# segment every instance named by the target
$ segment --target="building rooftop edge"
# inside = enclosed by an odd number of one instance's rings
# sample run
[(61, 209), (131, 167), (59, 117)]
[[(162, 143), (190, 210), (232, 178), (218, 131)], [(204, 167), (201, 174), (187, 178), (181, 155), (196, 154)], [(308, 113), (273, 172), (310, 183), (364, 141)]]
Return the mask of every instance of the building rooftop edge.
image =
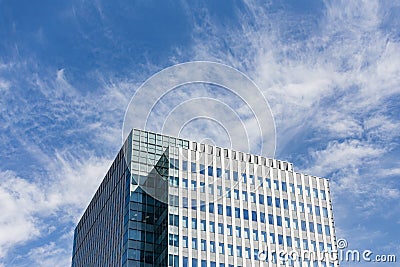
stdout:
[[(288, 161), (276, 159), (277, 158), (270, 158), (265, 156), (254, 154), (249, 153), (238, 150), (231, 148), (227, 148), (214, 145), (209, 145), (215, 147), (215, 148), (226, 149), (240, 153), (243, 153), (248, 155), (252, 155), (263, 158), (271, 160), (276, 160), (276, 161), (290, 165), (290, 171), (297, 174), (301, 174), (326, 180), (329, 181), (329, 179), (324, 177), (321, 177), (314, 175), (304, 173), (296, 172), (294, 169), (293, 163)], [(153, 131), (136, 128), (132, 128), (132, 132), (136, 130), (137, 131), (151, 133), (156, 135), (160, 135), (185, 141), (193, 143), (208, 145), (208, 144), (201, 143), (196, 141), (183, 138), (167, 134), (155, 132)]]

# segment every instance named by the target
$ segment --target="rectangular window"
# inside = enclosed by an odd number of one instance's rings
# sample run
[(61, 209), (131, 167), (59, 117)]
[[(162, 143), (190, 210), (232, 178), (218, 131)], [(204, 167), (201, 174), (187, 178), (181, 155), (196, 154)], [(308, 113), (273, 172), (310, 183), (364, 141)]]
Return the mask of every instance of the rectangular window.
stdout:
[(236, 226), (236, 232), (235, 230), (236, 234), (236, 237), (241, 238), (241, 228), (238, 226)]
[(205, 175), (205, 166), (202, 164), (200, 164), (200, 168), (199, 173)]
[(310, 187), (305, 187), (306, 195), (306, 196), (310, 197)]
[(217, 186), (217, 194), (218, 196), (222, 196), (223, 194), (222, 186)]
[(196, 199), (192, 199), (191, 202), (191, 206), (193, 210), (196, 210), (197, 208), (197, 200)]
[(300, 239), (296, 237), (295, 240), (295, 246), (296, 248), (300, 248), (301, 245), (300, 240)]
[(232, 225), (227, 225), (227, 233), (230, 237), (231, 235), (232, 237), (233, 233)]
[(324, 243), (323, 242), (319, 242), (319, 249), (320, 251), (324, 251)]
[(250, 239), (250, 230), (248, 228), (244, 228), (244, 238), (246, 239)]
[(274, 233), (270, 233), (270, 242), (271, 244), (275, 244), (275, 234)]
[(222, 169), (221, 168), (217, 168), (217, 172), (216, 175), (217, 177), (221, 177), (222, 175)]
[(184, 248), (188, 248), (188, 237), (187, 236), (183, 236), (183, 246)]
[(226, 206), (226, 212), (227, 216), (232, 216), (232, 210), (231, 206)]
[(317, 230), (318, 234), (322, 234), (322, 225), (318, 223), (317, 226)]
[(313, 222), (309, 222), (309, 230), (310, 232), (314, 232), (314, 223)]
[(291, 203), (292, 210), (295, 211), (296, 211), (296, 203), (297, 202), (293, 201)]
[(299, 208), (300, 212), (304, 212), (304, 203), (299, 203)]
[(318, 198), (318, 189), (314, 188), (313, 191), (313, 196), (314, 198)]
[(183, 171), (187, 171), (188, 169), (188, 162), (187, 161), (183, 161), (182, 163), (182, 167)]
[(233, 179), (234, 181), (238, 181), (238, 172), (234, 171), (233, 174)]
[(214, 184), (209, 184), (209, 194), (214, 195)]
[(247, 183), (247, 177), (245, 173), (242, 174), (242, 179), (243, 183)]
[(309, 214), (312, 214), (312, 205), (311, 204), (307, 204), (307, 209)]
[(201, 220), (200, 224), (201, 228), (201, 231), (206, 231), (206, 221), (205, 220)]
[(244, 209), (243, 212), (243, 218), (247, 220), (249, 220), (249, 213), (247, 209)]
[(197, 184), (195, 183), (198, 183), (194, 180), (192, 180), (191, 183), (191, 190), (194, 191), (196, 190)]
[(297, 187), (297, 194), (298, 194), (302, 195), (303, 193), (302, 187), (303, 186), (299, 185)]
[(235, 208), (235, 218), (240, 218), (240, 208)]
[(239, 200), (239, 190), (238, 189), (234, 189), (234, 199)]
[(205, 212), (206, 212), (206, 206), (205, 201), (200, 201), (200, 211)]
[(325, 233), (326, 235), (330, 235), (330, 230), (329, 226), (325, 226)]
[(194, 173), (196, 172), (196, 163), (192, 162), (191, 163), (191, 172)]
[(272, 206), (272, 197), (271, 196), (267, 196), (267, 202), (268, 206)]
[(297, 219), (293, 219), (293, 221), (292, 225), (295, 230), (298, 230), (298, 220)]
[(257, 230), (253, 230), (253, 239), (254, 241), (258, 241), (258, 231)]
[(219, 223), (218, 226), (218, 234), (224, 234), (224, 225), (221, 223)]
[(306, 226), (307, 228), (306, 222), (302, 220), (301, 223), (301, 230), (303, 231), (307, 231)]
[(230, 170), (225, 170), (225, 178), (226, 180), (230, 180)]
[(262, 231), (261, 234), (262, 240), (263, 242), (267, 242), (267, 233), (264, 231)]
[(219, 254), (223, 254), (221, 255), (225, 254), (224, 247), (224, 243), (219, 243)]
[(287, 236), (286, 239), (286, 243), (288, 247), (291, 247), (292, 245), (292, 238), (289, 236)]
[(278, 243), (279, 245), (283, 245), (283, 235), (278, 235)]
[(275, 206), (278, 208), (280, 208), (281, 204), (280, 206), (280, 198), (275, 198)]
[(237, 246), (237, 257), (242, 257), (242, 247), (241, 246)]
[(200, 191), (201, 193), (205, 193), (205, 183), (204, 182), (200, 182)]
[(282, 189), (283, 191), (287, 191), (287, 186), (286, 182), (282, 182)]
[(248, 196), (246, 191), (243, 191), (242, 194), (242, 200), (244, 201), (248, 201)]
[(324, 190), (320, 190), (321, 198), (324, 200), (326, 200), (326, 195)]
[(275, 180), (274, 181), (274, 188), (275, 190), (279, 190), (279, 181)]
[(319, 206), (315, 206), (315, 214), (318, 216), (320, 216), (320, 207)]
[(287, 209), (288, 211), (289, 207), (288, 200), (287, 199), (283, 199), (283, 203), (284, 209)]
[(206, 251), (206, 240), (203, 240), (202, 238), (201, 243), (201, 249), (202, 251)]
[(218, 204), (217, 206), (218, 212), (219, 215), (223, 215), (223, 205), (222, 204)]
[(210, 224), (210, 231), (211, 233), (215, 233), (215, 222), (211, 221), (210, 220), (209, 226)]
[(290, 183), (289, 185), (290, 191), (291, 193), (295, 193), (295, 188), (293, 183)]
[(196, 218), (192, 218), (192, 229), (197, 229), (197, 222)]
[(209, 203), (209, 211), (210, 213), (214, 213), (214, 203)]
[(231, 189), (227, 187), (225, 188), (226, 194), (226, 198), (231, 198)]
[(255, 175), (249, 175), (249, 182), (250, 184), (254, 184), (254, 179), (255, 181), (254, 176)]
[(183, 223), (183, 227), (188, 228), (188, 217), (184, 216), (183, 217), (182, 219)]
[(261, 223), (265, 223), (266, 221), (265, 213), (264, 212), (260, 212), (260, 221)]
[(256, 203), (256, 194), (255, 193), (251, 193), (251, 201), (252, 203)]
[(327, 208), (324, 207), (322, 208), (323, 212), (323, 216), (327, 218), (328, 218), (328, 212)]
[(183, 179), (182, 181), (183, 185), (183, 188), (186, 188), (187, 190), (188, 186), (188, 180), (187, 179)]
[(275, 217), (277, 218), (277, 224), (278, 226), (282, 226), (282, 217), (280, 216)]
[(169, 245), (172, 246), (178, 247), (179, 245), (179, 237), (178, 235), (170, 234), (169, 235)]
[(271, 180), (268, 178), (265, 179), (267, 187), (270, 188), (271, 188)]
[(192, 249), (198, 250), (196, 249), (198, 249), (197, 238), (192, 238)]
[(272, 216), (272, 214), (268, 214), (269, 225), (270, 224), (274, 224), (273, 214)]
[(213, 167), (212, 166), (208, 166), (208, 176), (213, 176)]
[(215, 253), (215, 242), (214, 241), (210, 241), (210, 251), (211, 253)]
[(285, 227), (290, 228), (290, 218), (286, 217), (285, 218)]
[(303, 249), (308, 250), (308, 240), (307, 239), (303, 239)]
[(252, 211), (252, 221), (255, 221), (256, 223), (257, 219), (257, 212), (256, 211)]
[(245, 248), (245, 258), (250, 259), (251, 257), (251, 255), (250, 248)]
[(260, 194), (259, 197), (259, 204), (264, 204), (264, 195)]
[(228, 254), (229, 256), (233, 256), (233, 245), (229, 244), (228, 245)]
[[(311, 246), (310, 246), (312, 251), (316, 251), (317, 249), (316, 245), (316, 241), (312, 240), (311, 241)], [(317, 265), (316, 265), (317, 267), (319, 266)]]

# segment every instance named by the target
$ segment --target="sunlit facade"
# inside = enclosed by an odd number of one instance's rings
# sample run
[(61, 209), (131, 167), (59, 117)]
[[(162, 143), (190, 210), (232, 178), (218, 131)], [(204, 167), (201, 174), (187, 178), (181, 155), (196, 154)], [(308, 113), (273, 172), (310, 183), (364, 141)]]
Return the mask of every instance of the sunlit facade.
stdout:
[(326, 252), (336, 250), (335, 232), (328, 180), (294, 172), (291, 163), (158, 134), (133, 129), (75, 230), (72, 266), (176, 266), (221, 267), (258, 266), (338, 266)]

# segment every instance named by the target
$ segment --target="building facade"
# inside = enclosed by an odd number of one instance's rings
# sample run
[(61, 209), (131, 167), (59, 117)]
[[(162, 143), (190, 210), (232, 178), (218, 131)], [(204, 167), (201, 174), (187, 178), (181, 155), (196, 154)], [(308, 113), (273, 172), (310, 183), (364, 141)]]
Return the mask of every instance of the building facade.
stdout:
[(72, 263), (72, 267), (89, 266), (169, 266), (218, 267), (265, 266), (339, 266), (334, 253), (337, 248), (328, 179), (294, 172), (291, 163), (168, 136), (135, 129), (130, 134), (77, 226), (75, 230)]

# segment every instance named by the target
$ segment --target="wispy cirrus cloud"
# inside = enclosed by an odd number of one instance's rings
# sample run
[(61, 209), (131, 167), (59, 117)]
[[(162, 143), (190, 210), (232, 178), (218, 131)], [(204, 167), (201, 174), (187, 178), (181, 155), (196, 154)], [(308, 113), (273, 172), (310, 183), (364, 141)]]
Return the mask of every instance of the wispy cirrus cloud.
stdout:
[[(399, 198), (398, 167), (399, 113), (398, 101), (400, 94), (400, 44), (398, 38), (398, 19), (389, 22), (392, 13), (398, 9), (398, 4), (390, 2), (372, 1), (365, 2), (325, 1), (312, 21), (305, 10), (299, 10), (287, 3), (285, 8), (275, 8), (271, 5), (262, 5), (257, 1), (245, 1), (246, 8), (236, 10), (241, 27), (227, 29), (213, 20), (213, 15), (206, 12), (204, 24), (208, 27), (203, 32), (200, 26), (194, 52), (196, 57), (224, 61), (246, 71), (262, 89), (271, 106), (277, 128), (277, 145), (278, 157), (284, 157), (294, 162), (295, 168), (317, 175), (325, 176), (331, 179), (335, 213), (338, 219), (339, 233), (356, 233), (355, 225), (365, 223), (366, 231), (374, 232), (378, 228), (372, 216), (384, 216), (386, 227), (377, 244), (396, 234), (396, 202)], [(357, 234), (352, 234), (351, 239), (358, 239)], [(386, 209), (395, 210), (388, 215)]]

